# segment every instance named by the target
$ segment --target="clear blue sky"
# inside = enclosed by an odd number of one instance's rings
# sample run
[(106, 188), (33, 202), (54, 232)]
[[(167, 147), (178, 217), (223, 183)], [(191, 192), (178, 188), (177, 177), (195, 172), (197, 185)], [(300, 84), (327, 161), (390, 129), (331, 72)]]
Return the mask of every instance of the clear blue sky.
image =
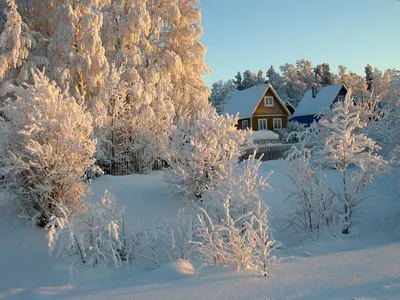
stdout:
[(238, 71), (249, 69), (256, 72), (260, 69), (266, 72), (272, 63), (278, 71), (279, 66), (289, 62), (294, 64), (297, 59), (304, 58), (312, 61), (314, 65), (325, 62), (329, 63), (332, 71), (336, 72), (338, 64), (343, 64), (356, 73), (364, 74), (364, 68), (368, 63), (381, 69), (395, 68), (400, 70), (400, 1), (396, 0), (202, 0), (200, 6), (202, 10), (204, 34), (201, 40), (207, 48), (206, 62), (212, 70), (211, 76), (206, 75), (205, 80), (208, 86), (221, 79), (226, 80), (234, 77)]

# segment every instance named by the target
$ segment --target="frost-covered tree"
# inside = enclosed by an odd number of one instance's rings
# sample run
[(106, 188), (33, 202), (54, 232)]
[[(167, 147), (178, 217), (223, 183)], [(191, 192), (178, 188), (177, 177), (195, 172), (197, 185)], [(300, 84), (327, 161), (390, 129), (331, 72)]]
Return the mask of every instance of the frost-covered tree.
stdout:
[(307, 90), (311, 88), (315, 81), (315, 77), (314, 75), (312, 62), (303, 58), (296, 61), (296, 70), (298, 79), (304, 86), (304, 91), (303, 93)]
[(77, 98), (85, 102), (89, 108), (93, 108), (92, 98), (100, 93), (104, 85), (104, 79), (108, 73), (109, 65), (105, 53), (100, 34), (103, 22), (103, 18), (100, 10), (109, 1), (103, 0), (92, 0), (86, 1), (72, 0), (68, 0), (53, 6), (52, 17), (50, 21), (51, 30), (51, 34), (49, 46), (49, 57), (53, 69), (52, 72), (58, 83), (63, 87), (69, 86), (71, 93)]
[(178, 120), (177, 124), (173, 126), (171, 137), (168, 142), (168, 151), (170, 155), (168, 162), (171, 168), (168, 180), (182, 192), (188, 198), (196, 197), (200, 198), (207, 189), (217, 187), (220, 181), (232, 175), (233, 166), (237, 164), (247, 147), (251, 146), (251, 137), (249, 132), (236, 129), (237, 118), (229, 115), (224, 116), (218, 115), (212, 107), (209, 107), (202, 111), (195, 117), (186, 121), (182, 117)]
[(55, 83), (50, 81), (43, 73), (35, 72), (33, 85), (10, 87), (9, 92), (14, 95), (15, 100), (9, 100), (7, 106), (3, 110), (6, 119), (3, 124), (6, 128), (8, 137), (6, 146), (8, 153), (1, 164), (3, 173), (7, 173), (9, 178), (8, 189), (15, 204), (35, 223), (42, 225), (49, 221), (51, 217), (61, 215), (57, 205), (65, 205), (71, 213), (81, 209), (82, 205), (80, 200), (85, 188), (85, 173), (94, 163), (95, 142), (91, 139), (92, 129), (92, 119), (83, 106), (77, 103), (75, 98), (70, 97), (67, 90), (62, 91)]
[(275, 69), (273, 65), (271, 65), (266, 74), (268, 83), (270, 83), (274, 88), (280, 96), (282, 99), (286, 99), (289, 97), (286, 94), (284, 79), (279, 73), (275, 71)]
[(4, 8), (6, 12), (6, 21), (2, 32), (0, 36), (0, 79), (4, 78), (6, 72), (11, 68), (17, 68), (17, 66), (21, 65), (23, 60), (27, 59), (32, 42), (32, 40), (30, 36), (23, 37), (23, 23), (20, 15), (17, 10), (17, 6), (14, 0), (7, 0), (2, 3), (3, 6), (9, 6)]
[(354, 98), (358, 99), (362, 99), (367, 93), (367, 86), (366, 79), (363, 77), (351, 71), (349, 72), (347, 71), (347, 67), (343, 66), (344, 65), (339, 65), (338, 68), (338, 79), (339, 79), (341, 83), (345, 84), (348, 89), (352, 91), (352, 94)]
[[(311, 155), (307, 163), (312, 168), (304, 170), (311, 170), (316, 167), (331, 168), (340, 172), (340, 184), (336, 187), (326, 183), (314, 176), (311, 178), (318, 179), (317, 191), (323, 190), (323, 196), (327, 190), (329, 196), (319, 197), (321, 199), (327, 198), (341, 204), (340, 213), (337, 217), (342, 224), (342, 233), (349, 233), (354, 222), (355, 216), (359, 213), (360, 205), (366, 197), (362, 192), (372, 181), (375, 176), (386, 168), (387, 162), (376, 153), (382, 148), (361, 131), (366, 127), (366, 121), (361, 119), (360, 109), (348, 93), (344, 101), (336, 102), (332, 109), (323, 114), (318, 124), (314, 123), (303, 132), (295, 134), (299, 139), (298, 143), (293, 146), (287, 158), (292, 159)], [(292, 178), (297, 187), (295, 195), (301, 204), (305, 203), (304, 199), (311, 200), (315, 191), (312, 187), (317, 181), (306, 183), (302, 182), (307, 176), (300, 178)], [(298, 187), (307, 187), (307, 191)], [(302, 209), (307, 206), (301, 205)], [(310, 209), (316, 207), (312, 205)]]
[(17, 6), (14, 0), (1, 1), (0, 9), (4, 11), (5, 22), (0, 28), (0, 106), (9, 95), (5, 95), (8, 84), (14, 84), (19, 85), (23, 83), (32, 81), (31, 70), (41, 67), (47, 67), (48, 61), (43, 52), (44, 46), (44, 40), (40, 33), (32, 32), (21, 17), (18, 11)]
[(243, 83), (243, 89), (247, 89), (252, 87), (258, 84), (258, 80), (257, 75), (250, 70), (249, 69), (243, 72), (243, 80), (242, 85)]
[(392, 84), (395, 82), (399, 72), (394, 69), (388, 69), (383, 72), (377, 68), (374, 68), (373, 73), (373, 83), (372, 83), (374, 94), (375, 95), (381, 98), (382, 104), (386, 104), (398, 101), (399, 93), (398, 89), (394, 88)]
[(289, 99), (301, 99), (302, 96), (306, 89), (306, 85), (301, 82), (299, 76), (298, 78), (299, 73), (297, 71), (296, 67), (292, 64), (287, 64), (280, 66), (281, 73), (285, 83), (285, 94), (287, 95)]
[(351, 97), (347, 95), (344, 101), (340, 101), (334, 104), (333, 109), (333, 115), (331, 119), (323, 118), (319, 122), (322, 127), (329, 129), (330, 135), (325, 139), (325, 144), (321, 152), (321, 162), (325, 163), (332, 168), (340, 172), (341, 176), (341, 181), (340, 188), (336, 189), (335, 195), (342, 204), (343, 208), (343, 233), (349, 233), (354, 221), (354, 215), (358, 213), (360, 208), (360, 204), (364, 198), (361, 194), (367, 185), (371, 184), (372, 179), (385, 167), (387, 163), (377, 152), (381, 147), (377, 145), (374, 141), (363, 134), (358, 133), (357, 129), (365, 125), (361, 123), (359, 113)]
[(316, 66), (314, 69), (315, 76), (317, 83), (321, 85), (322, 86), (331, 85), (335, 83), (335, 79), (334, 75), (330, 70), (330, 66), (328, 63), (324, 63)]
[(228, 80), (225, 82), (221, 80), (212, 84), (211, 95), (210, 100), (213, 106), (214, 106), (218, 113), (221, 113), (232, 95), (237, 91), (236, 86), (236, 85), (233, 80)]
[(257, 73), (257, 82), (258, 86), (260, 84), (265, 84), (266, 79), (264, 75), (264, 72), (261, 70), (260, 69)]

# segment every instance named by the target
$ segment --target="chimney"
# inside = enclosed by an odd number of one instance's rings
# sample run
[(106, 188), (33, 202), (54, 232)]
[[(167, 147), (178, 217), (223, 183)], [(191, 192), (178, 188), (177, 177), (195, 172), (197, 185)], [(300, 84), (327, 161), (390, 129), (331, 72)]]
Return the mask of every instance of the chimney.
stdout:
[(312, 98), (316, 98), (317, 93), (317, 89), (316, 85), (313, 85), (312, 88)]

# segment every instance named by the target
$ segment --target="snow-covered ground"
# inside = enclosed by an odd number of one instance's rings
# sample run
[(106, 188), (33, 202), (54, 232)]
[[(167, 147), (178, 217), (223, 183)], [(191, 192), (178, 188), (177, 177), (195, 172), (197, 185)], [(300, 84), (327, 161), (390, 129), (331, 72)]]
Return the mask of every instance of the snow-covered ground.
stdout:
[[(8, 209), (4, 195), (0, 194), (0, 286), (0, 299), (45, 299), (54, 297), (61, 299), (219, 299), (400, 299), (400, 210), (392, 200), (391, 178), (387, 176), (377, 178), (368, 192), (377, 195), (366, 202), (363, 208), (363, 217), (358, 219), (352, 235), (335, 237), (327, 235), (315, 240), (307, 239), (281, 230), (282, 216), (290, 210), (290, 205), (284, 201), (285, 195), (281, 188), (291, 187), (284, 175), (288, 163), (281, 161), (264, 162), (260, 171), (265, 175), (270, 171), (275, 171), (268, 181), (275, 190), (270, 193), (265, 193), (263, 199), (271, 208), (271, 227), (275, 228), (274, 236), (283, 246), (276, 253), (281, 263), (272, 267), (268, 277), (263, 277), (253, 271), (237, 271), (233, 268), (217, 269), (203, 269), (196, 275), (191, 264), (186, 261), (177, 261), (153, 270), (138, 269), (134, 266), (128, 269), (80, 268), (80, 274), (71, 279), (68, 272), (69, 266), (63, 260), (49, 257), (47, 253), (47, 243), (44, 230), (31, 226)], [(138, 221), (144, 227), (149, 225), (158, 217), (176, 218), (178, 210), (184, 206), (179, 200), (167, 197), (168, 184), (163, 181), (161, 172), (150, 175), (135, 175), (120, 177), (102, 177), (92, 181), (93, 201), (99, 199), (104, 190), (110, 188), (120, 205), (126, 206), (127, 215), (132, 224)], [(335, 171), (326, 171), (329, 180), (335, 180)]]

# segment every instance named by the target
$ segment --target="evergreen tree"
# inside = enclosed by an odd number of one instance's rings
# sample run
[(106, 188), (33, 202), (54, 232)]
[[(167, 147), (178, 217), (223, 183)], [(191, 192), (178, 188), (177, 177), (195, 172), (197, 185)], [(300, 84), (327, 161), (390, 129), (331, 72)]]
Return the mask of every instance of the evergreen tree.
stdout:
[(225, 105), (229, 100), (232, 95), (237, 91), (236, 86), (236, 85), (232, 79), (229, 80), (225, 82), (223, 80), (213, 83), (212, 87), (210, 99), (213, 105), (219, 114), (223, 111)]
[(244, 90), (245, 88), (243, 83), (243, 79), (241, 74), (239, 71), (235, 77), (234, 82), (236, 84), (237, 88), (237, 90)]
[(243, 89), (247, 89), (252, 87), (258, 84), (258, 82), (257, 75), (250, 70), (245, 70), (247, 71), (243, 72)]
[(373, 75), (373, 71), (372, 66), (368, 64), (365, 68), (365, 72), (366, 76), (365, 77), (367, 86), (367, 90), (370, 92), (372, 92), (373, 88), (373, 82), (374, 78)]

